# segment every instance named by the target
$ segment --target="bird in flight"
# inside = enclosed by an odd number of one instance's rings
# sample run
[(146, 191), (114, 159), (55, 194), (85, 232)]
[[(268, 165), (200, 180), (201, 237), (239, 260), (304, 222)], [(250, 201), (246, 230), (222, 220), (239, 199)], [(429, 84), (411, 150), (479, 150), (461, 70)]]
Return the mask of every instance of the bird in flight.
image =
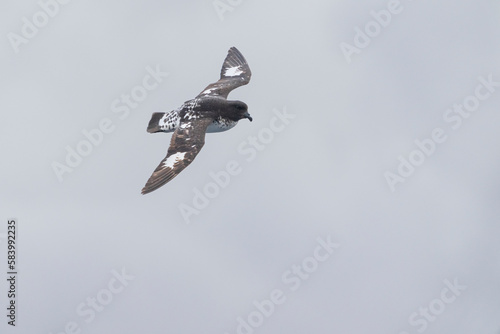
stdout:
[(233, 128), (240, 120), (245, 118), (253, 121), (244, 102), (227, 100), (227, 96), (233, 89), (249, 83), (251, 76), (251, 71), (245, 59), (238, 49), (231, 47), (222, 66), (220, 78), (217, 82), (210, 84), (195, 98), (185, 102), (178, 108), (169, 112), (154, 112), (147, 128), (148, 133), (163, 132), (174, 132), (172, 136), (166, 157), (162, 160), (151, 176), (142, 190), (142, 194), (146, 194), (159, 188), (174, 178), (191, 163), (204, 145), (205, 133), (220, 132)]

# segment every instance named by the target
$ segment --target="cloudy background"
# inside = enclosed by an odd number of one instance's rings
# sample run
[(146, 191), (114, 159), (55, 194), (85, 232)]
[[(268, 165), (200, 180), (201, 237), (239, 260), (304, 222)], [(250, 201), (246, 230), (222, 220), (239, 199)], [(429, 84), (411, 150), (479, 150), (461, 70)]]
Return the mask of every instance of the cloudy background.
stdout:
[[(491, 0), (469, 2), (401, 0), (398, 7), (391, 1), (183, 1), (76, 1), (47, 7), (53, 17), (38, 13), (43, 9), (36, 0), (6, 1), (0, 3), (0, 85), (2, 177), (0, 181), (1, 317), (1, 333), (294, 333), (470, 333), (497, 334), (500, 330), (500, 178), (499, 85), (478, 88), (484, 98), (466, 118), (446, 113), (455, 104), (472, 103), (481, 78), (500, 83), (500, 2)], [(145, 196), (139, 192), (167, 150), (170, 134), (149, 134), (145, 131), (152, 112), (176, 108), (218, 78), (221, 65), (230, 46), (237, 46), (248, 61), (253, 73), (251, 83), (231, 93), (230, 98), (246, 101), (254, 122), (243, 121), (230, 132), (208, 135), (204, 149), (184, 172), (163, 188)], [(7, 218), (18, 218), (18, 288), (16, 328), (7, 325), (6, 239)], [(75, 149), (87, 140), (83, 132), (99, 128), (102, 121), (112, 127), (81, 162), (58, 179), (53, 166), (66, 164), (68, 149)], [(122, 95), (140, 91), (149, 69), (169, 74), (125, 115)], [(411, 156), (421, 162), (410, 175), (391, 187), (386, 179), (387, 172), (397, 175), (401, 160)], [(427, 142), (436, 128), (447, 138), (423, 159), (414, 140)], [(231, 161), (240, 167), (223, 188), (214, 186), (210, 173), (221, 173)], [(261, 316), (255, 304), (272, 296), (282, 295), (269, 316)], [(44, 25), (15, 47), (32, 18)], [(396, 12), (380, 26), (373, 16), (388, 7)], [(203, 206), (194, 207), (195, 193), (212, 191)], [(319, 248), (318, 238), (337, 244), (330, 254)], [(307, 267), (310, 273), (302, 278), (290, 271), (294, 265)], [(358, 42), (367, 44), (348, 56), (341, 49)], [(251, 137), (257, 138), (259, 149), (249, 154)], [(187, 206), (193, 208), (187, 220), (180, 211)], [(371, 28), (369, 41), (356, 35)], [(289, 114), (287, 122), (276, 120), (276, 114)], [(122, 284), (114, 277), (122, 272), (126, 275)], [(96, 311), (86, 304), (96, 299)], [(454, 293), (447, 285), (459, 285)], [(453, 123), (442, 118), (455, 116)]]

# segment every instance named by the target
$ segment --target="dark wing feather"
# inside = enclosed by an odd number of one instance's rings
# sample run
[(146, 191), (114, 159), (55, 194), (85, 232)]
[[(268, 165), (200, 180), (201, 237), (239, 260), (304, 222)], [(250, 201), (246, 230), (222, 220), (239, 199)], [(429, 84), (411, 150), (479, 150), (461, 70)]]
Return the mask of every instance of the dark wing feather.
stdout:
[(220, 80), (207, 86), (197, 97), (206, 96), (220, 96), (226, 98), (231, 91), (236, 88), (249, 83), (251, 76), (251, 71), (245, 59), (238, 49), (231, 47), (228, 52), (228, 54), (223, 64), (221, 71)]
[(172, 137), (166, 157), (160, 163), (151, 176), (142, 190), (142, 194), (146, 194), (155, 190), (162, 186), (171, 180), (176, 176), (191, 163), (204, 145), (205, 137), (205, 133), (208, 126), (213, 121), (210, 119), (196, 119), (186, 122), (181, 122), (179, 126), (175, 131)]

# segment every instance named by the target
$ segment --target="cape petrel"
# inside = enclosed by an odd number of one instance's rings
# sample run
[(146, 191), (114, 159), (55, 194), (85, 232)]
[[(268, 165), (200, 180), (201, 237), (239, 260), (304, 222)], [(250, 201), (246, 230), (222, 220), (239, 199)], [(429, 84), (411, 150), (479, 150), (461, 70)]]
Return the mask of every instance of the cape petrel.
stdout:
[(232, 46), (229, 50), (221, 69), (220, 79), (216, 82), (209, 85), (194, 99), (184, 102), (179, 108), (169, 112), (159, 112), (153, 113), (147, 129), (148, 133), (163, 132), (174, 132), (166, 156), (160, 163), (151, 176), (142, 190), (142, 194), (152, 192), (170, 181), (191, 163), (204, 145), (205, 133), (226, 131), (234, 127), (241, 119), (246, 118), (253, 121), (247, 110), (247, 106), (244, 102), (227, 100), (227, 96), (233, 89), (249, 83), (251, 76), (251, 71), (244, 57), (236, 48)]

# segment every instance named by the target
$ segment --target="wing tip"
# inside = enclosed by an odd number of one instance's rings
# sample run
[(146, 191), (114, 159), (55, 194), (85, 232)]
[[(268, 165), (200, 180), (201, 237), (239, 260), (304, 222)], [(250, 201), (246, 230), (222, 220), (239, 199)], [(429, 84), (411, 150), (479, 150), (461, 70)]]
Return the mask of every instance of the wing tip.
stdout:
[(159, 166), (158, 166), (150, 177), (141, 191), (141, 194), (145, 195), (158, 189), (166, 184), (176, 177), (183, 168), (179, 172), (175, 172), (173, 168), (163, 168), (163, 159)]
[(221, 74), (220, 78), (222, 79), (228, 77), (235, 77), (232, 75), (226, 76), (226, 71), (231, 68), (237, 67), (245, 77), (250, 77), (251, 73), (250, 69), (246, 60), (242, 54), (235, 46), (229, 48), (226, 58), (221, 69)]
[(239, 58), (243, 58), (244, 61), (244, 58), (242, 54), (236, 47), (233, 46), (229, 48), (228, 53), (229, 54), (231, 54), (237, 56)]

